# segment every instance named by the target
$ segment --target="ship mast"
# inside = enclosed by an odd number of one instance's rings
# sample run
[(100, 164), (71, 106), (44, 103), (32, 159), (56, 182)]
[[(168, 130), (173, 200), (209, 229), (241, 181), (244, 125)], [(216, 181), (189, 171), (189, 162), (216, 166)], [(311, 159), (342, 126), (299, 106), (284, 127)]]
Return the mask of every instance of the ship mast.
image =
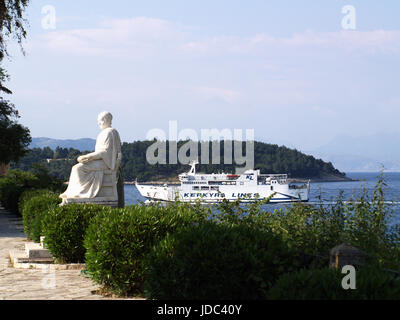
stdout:
[(193, 160), (190, 164), (191, 168), (189, 172), (188, 171), (188, 175), (195, 175), (196, 173), (196, 165), (200, 163), (196, 160)]

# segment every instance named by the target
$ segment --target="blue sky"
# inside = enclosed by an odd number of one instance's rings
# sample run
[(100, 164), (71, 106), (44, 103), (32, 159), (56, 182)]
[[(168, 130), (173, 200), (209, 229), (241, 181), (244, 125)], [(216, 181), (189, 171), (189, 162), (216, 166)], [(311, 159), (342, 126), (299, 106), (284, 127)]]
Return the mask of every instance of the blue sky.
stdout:
[[(193, 128), (200, 134), (200, 129), (255, 129), (255, 138), (274, 143), (288, 142), (302, 150), (311, 150), (327, 143), (338, 135), (361, 136), (382, 133), (399, 133), (400, 101), (399, 79), (400, 69), (400, 1), (352, 1), (275, 1), (258, 0), (180, 1), (174, 0), (120, 1), (46, 1), (32, 0), (27, 12), (30, 25), (24, 47), (28, 53), (24, 58), (15, 45), (11, 45), (12, 59), (4, 64), (12, 79), (8, 85), (14, 93), (10, 98), (22, 115), (21, 122), (29, 127), (33, 136), (71, 139), (97, 136), (96, 116), (105, 109), (114, 114), (114, 124), (124, 141), (143, 139), (151, 128), (168, 130), (168, 120), (178, 120), (178, 129)], [(41, 11), (44, 5), (52, 5), (56, 10), (56, 30), (44, 30), (40, 22), (44, 17)], [(356, 10), (356, 30), (343, 30), (341, 22), (344, 16), (341, 8), (352, 4)]]

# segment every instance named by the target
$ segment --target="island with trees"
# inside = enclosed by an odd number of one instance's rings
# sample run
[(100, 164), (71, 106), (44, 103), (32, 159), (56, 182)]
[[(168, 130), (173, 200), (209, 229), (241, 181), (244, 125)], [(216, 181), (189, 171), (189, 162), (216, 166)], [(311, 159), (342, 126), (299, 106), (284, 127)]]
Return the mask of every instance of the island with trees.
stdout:
[[(254, 142), (255, 169), (260, 169), (262, 173), (286, 173), (291, 178), (306, 178), (315, 181), (343, 181), (350, 180), (344, 173), (339, 171), (330, 163), (287, 147), (259, 142)], [(131, 182), (136, 180), (144, 182), (154, 181), (163, 182), (176, 182), (179, 174), (188, 170), (187, 164), (173, 164), (157, 164), (153, 165), (149, 164), (146, 158), (146, 151), (155, 141), (135, 141), (130, 143), (124, 142), (122, 146), (122, 166), (125, 182)], [(64, 148), (58, 147), (54, 150), (49, 147), (31, 149), (18, 163), (13, 163), (12, 168), (28, 171), (35, 165), (40, 165), (46, 168), (50, 174), (67, 181), (72, 167), (76, 162), (77, 157), (90, 151), (82, 151), (72, 148)], [(210, 164), (199, 164), (198, 171), (206, 173), (221, 172), (234, 173), (237, 164), (223, 164), (224, 142), (220, 141), (221, 164), (212, 164), (210, 158)], [(188, 141), (178, 141), (179, 148)], [(167, 140), (167, 159), (169, 159), (169, 149)], [(212, 151), (210, 142), (210, 156)]]

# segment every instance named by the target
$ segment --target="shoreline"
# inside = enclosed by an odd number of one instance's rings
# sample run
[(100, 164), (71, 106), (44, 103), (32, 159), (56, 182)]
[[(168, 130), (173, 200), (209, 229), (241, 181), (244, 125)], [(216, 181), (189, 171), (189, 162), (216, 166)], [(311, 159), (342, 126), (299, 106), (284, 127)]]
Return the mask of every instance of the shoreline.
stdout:
[(318, 178), (310, 179), (310, 182), (313, 183), (319, 183), (336, 182), (356, 182), (361, 180), (356, 179), (352, 179), (347, 177), (345, 178)]
[[(319, 183), (338, 182), (354, 182), (359, 181), (359, 180), (346, 177), (323, 177), (321, 178), (289, 178), (292, 180), (310, 180), (310, 183)], [(147, 185), (165, 185), (163, 184), (172, 185), (180, 185), (180, 182), (175, 180), (159, 180), (155, 181), (147, 181), (145, 182), (141, 181), (140, 184)], [(125, 180), (124, 185), (134, 185), (136, 181), (126, 181)]]

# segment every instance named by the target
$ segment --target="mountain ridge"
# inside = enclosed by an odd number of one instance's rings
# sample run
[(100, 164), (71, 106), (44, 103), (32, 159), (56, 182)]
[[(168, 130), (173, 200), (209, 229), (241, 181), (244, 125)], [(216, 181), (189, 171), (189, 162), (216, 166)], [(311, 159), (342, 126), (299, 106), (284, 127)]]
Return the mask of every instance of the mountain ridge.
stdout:
[(36, 137), (32, 138), (32, 142), (29, 146), (30, 149), (37, 148), (41, 148), (48, 147), (54, 150), (58, 147), (65, 148), (72, 148), (76, 149), (80, 151), (93, 151), (95, 147), (96, 141), (97, 140), (89, 138), (73, 139), (56, 139), (45, 137)]

